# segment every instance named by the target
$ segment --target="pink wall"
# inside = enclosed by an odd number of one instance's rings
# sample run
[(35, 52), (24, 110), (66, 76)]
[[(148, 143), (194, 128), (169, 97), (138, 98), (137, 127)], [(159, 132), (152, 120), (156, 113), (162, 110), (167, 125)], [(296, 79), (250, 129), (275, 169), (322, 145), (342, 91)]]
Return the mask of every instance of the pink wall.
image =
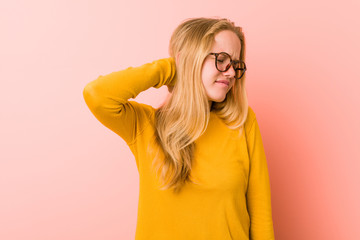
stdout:
[[(82, 96), (84, 85), (101, 75), (168, 56), (167, 49), (170, 36), (175, 27), (185, 18), (218, 16), (227, 17), (243, 27), (247, 41), (247, 87), (250, 103), (257, 115), (268, 160), (272, 192), (273, 215), (276, 240), (359, 239), (360, 197), (360, 150), (359, 73), (360, 37), (359, 0), (329, 1), (291, 1), (279, 0), (233, 1), (185, 0), (173, 2), (164, 0), (146, 1), (65, 1), (15, 0), (0, 3), (0, 66), (1, 76), (0, 99), (1, 115), (0, 136), (0, 240), (64, 240), (133, 239), (136, 225), (138, 189), (138, 175), (134, 159), (123, 140), (99, 123), (88, 110)], [(166, 88), (141, 93), (137, 100), (156, 106), (165, 98)]]

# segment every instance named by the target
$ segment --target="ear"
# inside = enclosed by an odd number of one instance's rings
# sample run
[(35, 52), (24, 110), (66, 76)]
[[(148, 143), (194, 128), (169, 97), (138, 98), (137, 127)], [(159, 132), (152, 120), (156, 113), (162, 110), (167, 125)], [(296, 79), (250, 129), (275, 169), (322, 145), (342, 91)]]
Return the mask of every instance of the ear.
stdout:
[(178, 64), (180, 55), (180, 53), (179, 51), (176, 55), (175, 61), (176, 59), (176, 64)]

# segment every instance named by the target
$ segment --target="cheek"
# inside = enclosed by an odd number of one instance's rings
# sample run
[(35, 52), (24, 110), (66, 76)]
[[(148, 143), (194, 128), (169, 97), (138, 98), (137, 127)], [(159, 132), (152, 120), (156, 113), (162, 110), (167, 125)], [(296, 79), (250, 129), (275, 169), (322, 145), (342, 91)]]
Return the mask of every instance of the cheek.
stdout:
[(203, 65), (201, 77), (202, 77), (202, 82), (205, 84), (210, 84), (216, 81), (216, 77), (218, 72), (215, 68), (215, 71), (213, 66), (211, 66), (213, 65), (208, 63)]

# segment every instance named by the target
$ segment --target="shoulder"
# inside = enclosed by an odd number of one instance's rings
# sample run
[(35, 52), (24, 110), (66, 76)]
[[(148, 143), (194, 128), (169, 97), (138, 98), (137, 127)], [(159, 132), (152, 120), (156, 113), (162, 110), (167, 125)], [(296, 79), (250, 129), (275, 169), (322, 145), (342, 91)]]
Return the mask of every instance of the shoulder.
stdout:
[(256, 121), (256, 115), (253, 109), (249, 106), (248, 105), (248, 109), (247, 118), (245, 124), (245, 128), (248, 133), (251, 129), (253, 125)]

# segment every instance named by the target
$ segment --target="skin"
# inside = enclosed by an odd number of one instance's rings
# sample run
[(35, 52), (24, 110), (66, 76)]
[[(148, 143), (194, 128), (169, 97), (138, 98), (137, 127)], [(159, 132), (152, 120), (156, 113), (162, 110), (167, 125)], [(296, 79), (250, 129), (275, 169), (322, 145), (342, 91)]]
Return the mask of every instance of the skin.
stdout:
[[(231, 67), (225, 72), (220, 72), (216, 69), (215, 62), (215, 56), (209, 55), (204, 61), (201, 74), (203, 84), (207, 94), (210, 106), (211, 106), (213, 101), (217, 102), (221, 102), (225, 100), (226, 95), (233, 85), (236, 79), (234, 78), (235, 72), (233, 67)], [(221, 52), (225, 52), (229, 54), (233, 60), (239, 60), (241, 47), (240, 39), (238, 37), (235, 33), (229, 30), (223, 30), (216, 34), (213, 45), (210, 52), (218, 53)], [(226, 80), (230, 82), (228, 86), (215, 82), (220, 80)]]

